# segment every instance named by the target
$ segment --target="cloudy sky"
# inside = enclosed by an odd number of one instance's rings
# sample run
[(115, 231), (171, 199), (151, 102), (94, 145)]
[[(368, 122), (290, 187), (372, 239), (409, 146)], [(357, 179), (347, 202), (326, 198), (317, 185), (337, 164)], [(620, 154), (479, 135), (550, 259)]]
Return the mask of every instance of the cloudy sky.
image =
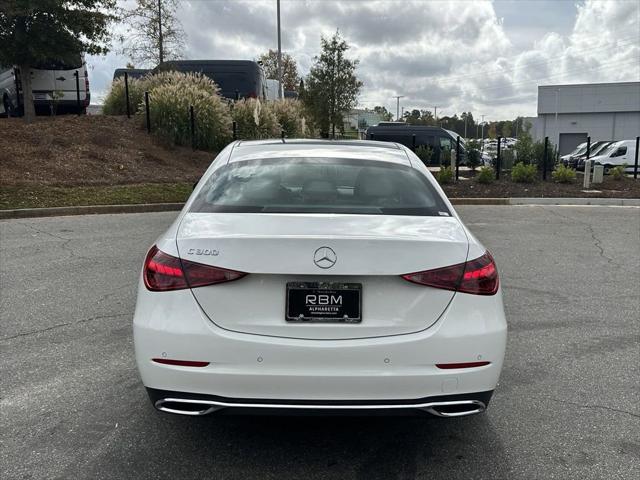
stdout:
[[(293, 55), (303, 76), (308, 72), (319, 49), (321, 35), (329, 36), (338, 29), (351, 46), (350, 56), (360, 60), (358, 75), (364, 84), (358, 103), (364, 108), (382, 104), (395, 113), (395, 95), (403, 95), (400, 105), (409, 108), (438, 108), (438, 116), (470, 111), (477, 117), (484, 114), (487, 120), (508, 119), (519, 115), (532, 116), (536, 114), (537, 85), (595, 82), (640, 81), (640, 2), (633, 0), (600, 1), (592, 0), (430, 1), (424, 0), (344, 1), (302, 0), (281, 0), (281, 10), (283, 50)], [(276, 0), (182, 0), (178, 14), (188, 36), (185, 59), (253, 59), (269, 48), (277, 48), (276, 23)], [(89, 59), (93, 92), (98, 98), (107, 90), (115, 68), (125, 66), (127, 58), (117, 54), (115, 43), (114, 53)]]

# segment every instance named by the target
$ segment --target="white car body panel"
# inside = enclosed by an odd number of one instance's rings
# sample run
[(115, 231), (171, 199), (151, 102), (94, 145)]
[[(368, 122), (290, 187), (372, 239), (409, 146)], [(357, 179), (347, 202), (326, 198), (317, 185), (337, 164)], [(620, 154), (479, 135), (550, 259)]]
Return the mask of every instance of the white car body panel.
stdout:
[[(346, 147), (342, 142), (301, 141), (283, 145), (280, 141), (237, 142), (224, 149), (208, 169), (175, 222), (156, 240), (156, 247), (168, 254), (198, 263), (250, 273), (237, 281), (189, 289), (161, 292), (149, 291), (140, 280), (134, 322), (134, 337), (137, 363), (144, 385), (151, 391), (251, 400), (349, 401), (406, 400), (446, 395), (468, 395), (495, 390), (503, 363), (507, 330), (500, 287), (495, 295), (474, 295), (409, 283), (399, 275), (453, 265), (482, 256), (487, 251), (463, 224), (426, 166), (408, 149), (379, 142), (354, 142)], [(427, 178), (449, 209), (451, 216), (415, 216), (314, 214), (193, 213), (189, 209), (210, 175), (230, 161), (291, 156), (357, 158), (409, 165)], [(362, 323), (286, 323), (284, 303), (287, 281), (345, 281), (363, 283)], [(314, 250), (325, 245), (335, 249), (338, 259), (330, 271), (320, 271), (313, 262)], [(155, 363), (153, 357), (210, 362), (204, 369)], [(491, 362), (483, 367), (442, 370), (437, 364), (481, 361)], [(195, 255), (196, 249), (218, 252), (210, 255)]]
[[(598, 155), (591, 158), (591, 159), (594, 164), (598, 164), (612, 166), (628, 165), (625, 170), (633, 170), (635, 162), (635, 140), (623, 140), (615, 142), (607, 148), (607, 153), (604, 155)], [(621, 155), (616, 155), (616, 152), (622, 147), (626, 147), (626, 152)]]

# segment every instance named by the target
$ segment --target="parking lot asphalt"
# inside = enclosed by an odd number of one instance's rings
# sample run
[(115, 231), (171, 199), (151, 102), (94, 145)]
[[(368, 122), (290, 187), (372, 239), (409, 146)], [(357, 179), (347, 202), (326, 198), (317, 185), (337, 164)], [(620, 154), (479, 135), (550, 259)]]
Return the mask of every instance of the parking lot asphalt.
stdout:
[(176, 212), (12, 220), (0, 222), (0, 386), (1, 426), (0, 477), (4, 479), (203, 478), (408, 479), (608, 479), (639, 478), (640, 459), (640, 209), (615, 207), (461, 206), (457, 210), (474, 233), (492, 251), (500, 269), (510, 330), (505, 365), (499, 386), (486, 414), (459, 419), (417, 418), (180, 417), (154, 411), (134, 367), (131, 323), (138, 275), (145, 250), (176, 216)]

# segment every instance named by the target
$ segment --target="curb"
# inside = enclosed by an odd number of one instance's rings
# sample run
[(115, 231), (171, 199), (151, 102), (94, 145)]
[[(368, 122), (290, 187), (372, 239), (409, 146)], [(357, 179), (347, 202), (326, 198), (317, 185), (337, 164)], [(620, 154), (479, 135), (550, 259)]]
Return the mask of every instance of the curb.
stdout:
[[(90, 206), (79, 206), (0, 210), (0, 219), (12, 219), (63, 216), (103, 214), (142, 213), (176, 211), (182, 210), (183, 203), (157, 203), (151, 204), (102, 205)], [(588, 206), (627, 206), (640, 207), (640, 199), (610, 198), (524, 198), (449, 198), (450, 202), (454, 205), (483, 205), (488, 206), (503, 205), (508, 206), (543, 205)]]

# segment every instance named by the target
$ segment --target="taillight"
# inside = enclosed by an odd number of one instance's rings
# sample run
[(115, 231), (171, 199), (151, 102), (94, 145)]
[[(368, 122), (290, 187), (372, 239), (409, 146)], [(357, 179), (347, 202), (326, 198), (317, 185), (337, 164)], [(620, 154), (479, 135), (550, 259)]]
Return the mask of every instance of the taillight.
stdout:
[(147, 289), (154, 291), (163, 291), (193, 288), (236, 280), (246, 275), (246, 273), (201, 264), (177, 258), (165, 253), (153, 246), (148, 253), (145, 260), (143, 274), (144, 282)]
[(408, 274), (401, 276), (406, 280), (415, 283), (432, 287), (472, 294), (483, 295), (493, 295), (497, 292), (499, 284), (498, 273), (493, 259), (489, 252), (485, 252), (481, 257), (463, 263), (441, 268)]

